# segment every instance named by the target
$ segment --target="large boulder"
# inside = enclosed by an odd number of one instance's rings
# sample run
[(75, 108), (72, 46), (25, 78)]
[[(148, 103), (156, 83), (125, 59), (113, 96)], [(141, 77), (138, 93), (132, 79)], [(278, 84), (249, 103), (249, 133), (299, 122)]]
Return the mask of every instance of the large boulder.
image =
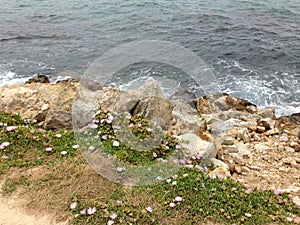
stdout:
[[(78, 84), (76, 83), (55, 84), (41, 83), (31, 83), (31, 84), (3, 86), (0, 90), (0, 110), (12, 113), (18, 112), (24, 118), (36, 119), (38, 121), (46, 121), (45, 126), (49, 128), (58, 129), (63, 127), (68, 128), (72, 128), (71, 117), (72, 107)], [(56, 122), (53, 125), (54, 117)], [(47, 119), (48, 113), (50, 117)]]
[(217, 150), (214, 143), (203, 140), (200, 137), (193, 133), (185, 133), (185, 134), (178, 136), (178, 139), (184, 149), (187, 156), (194, 156), (198, 154), (202, 154), (202, 159), (208, 159), (215, 158), (217, 154)]

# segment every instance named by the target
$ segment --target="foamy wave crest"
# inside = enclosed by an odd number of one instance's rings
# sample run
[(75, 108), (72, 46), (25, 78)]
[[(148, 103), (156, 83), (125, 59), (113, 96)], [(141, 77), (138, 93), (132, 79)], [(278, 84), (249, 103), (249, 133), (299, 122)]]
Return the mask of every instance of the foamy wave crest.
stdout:
[(17, 76), (17, 74), (11, 71), (0, 71), (0, 87), (1, 87), (7, 84), (21, 84), (25, 82), (27, 82), (25, 81), (29, 79), (27, 78), (21, 78)]
[(255, 71), (245, 68), (235, 61), (231, 62), (220, 61), (216, 65), (222, 65), (223, 69), (222, 73), (226, 73), (218, 77), (219, 84), (222, 91), (240, 98), (246, 99), (255, 104), (260, 108), (270, 107), (274, 107), (276, 112), (276, 116), (282, 116), (289, 115), (300, 112), (300, 91), (299, 74), (280, 73), (278, 72), (269, 75), (263, 74), (259, 74)]

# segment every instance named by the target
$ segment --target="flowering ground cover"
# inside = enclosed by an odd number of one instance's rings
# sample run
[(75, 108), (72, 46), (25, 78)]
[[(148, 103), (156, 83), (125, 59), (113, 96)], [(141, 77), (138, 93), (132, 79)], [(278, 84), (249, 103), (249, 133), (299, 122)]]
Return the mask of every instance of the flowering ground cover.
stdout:
[[(56, 131), (46, 131), (36, 121), (24, 120), (18, 115), (9, 114), (0, 112), (0, 175), (4, 182), (2, 189), (2, 194), (13, 195), (18, 188), (20, 195), (25, 198), (30, 197), (29, 208), (39, 211), (48, 210), (56, 213), (58, 220), (69, 219), (70, 224), (88, 224), (92, 225), (101, 224), (202, 224), (206, 221), (211, 221), (223, 224), (299, 224), (300, 208), (300, 203), (290, 198), (287, 194), (266, 190), (250, 189), (229, 179), (225, 180), (217, 177), (213, 179), (206, 175), (210, 168), (204, 168), (200, 166), (201, 157), (191, 158), (193, 166), (189, 168), (182, 168), (175, 174), (153, 186), (127, 187), (112, 182), (98, 175), (87, 164), (81, 154), (81, 146), (77, 142), (73, 132), (64, 130)], [(89, 129), (94, 129), (97, 134), (97, 139), (107, 147), (109, 153), (116, 156), (120, 160), (129, 164), (137, 165), (141, 164), (150, 165), (160, 158), (162, 159), (180, 148), (175, 138), (165, 135), (156, 148), (140, 152), (135, 151), (123, 145), (114, 132), (117, 128), (112, 126), (113, 114), (101, 111), (95, 115), (94, 125), (90, 125)], [(129, 121), (128, 126), (138, 139), (146, 139), (155, 129), (147, 120), (140, 116), (126, 115)], [(93, 148), (89, 150), (95, 150), (97, 146), (92, 144)]]

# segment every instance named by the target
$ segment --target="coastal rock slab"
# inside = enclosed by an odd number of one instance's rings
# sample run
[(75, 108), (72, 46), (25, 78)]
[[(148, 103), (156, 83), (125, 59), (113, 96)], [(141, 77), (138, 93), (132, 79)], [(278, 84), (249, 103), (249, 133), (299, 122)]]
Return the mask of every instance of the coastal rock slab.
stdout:
[[(74, 99), (77, 89), (78, 83), (55, 84), (41, 83), (30, 83), (32, 84), (19, 85), (15, 85), (5, 86), (0, 89), (0, 109), (7, 112), (13, 113), (18, 112), (23, 118), (27, 118), (34, 119), (38, 121), (45, 121), (50, 110), (58, 112), (62, 112), (64, 119), (61, 121), (65, 121), (64, 127), (71, 127), (72, 125), (71, 117), (72, 107)], [(66, 119), (66, 114), (69, 114), (67, 121)], [(57, 113), (56, 116), (60, 116)], [(52, 129), (56, 129), (55, 127)]]
[(186, 151), (187, 154), (191, 156), (197, 155), (199, 152), (203, 157), (204, 159), (211, 158), (215, 158), (217, 153), (214, 143), (202, 140), (200, 137), (193, 133), (188, 133), (178, 136), (178, 140), (179, 140), (182, 146)]

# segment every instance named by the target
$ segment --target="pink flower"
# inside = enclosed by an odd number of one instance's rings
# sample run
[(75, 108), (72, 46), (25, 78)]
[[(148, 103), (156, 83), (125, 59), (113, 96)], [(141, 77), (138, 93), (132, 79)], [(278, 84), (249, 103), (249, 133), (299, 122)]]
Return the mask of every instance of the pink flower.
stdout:
[(67, 151), (63, 151), (62, 150), (61, 155), (67, 155), (69, 153)]
[(245, 190), (245, 193), (250, 194), (252, 191), (253, 193), (254, 188), (247, 188), (249, 189)]
[(103, 140), (107, 140), (107, 135), (103, 135), (102, 138)]
[(96, 212), (96, 208), (94, 207), (92, 208), (88, 208), (87, 213), (89, 215), (91, 215), (95, 213)]
[(51, 147), (47, 147), (45, 150), (48, 152), (52, 151), (52, 148)]
[(57, 138), (61, 138), (62, 136), (62, 134), (57, 134), (55, 135)]
[(187, 174), (183, 174), (183, 177), (187, 177), (189, 175)]
[(122, 205), (123, 204), (121, 200), (116, 200), (116, 204), (118, 205)]
[(300, 206), (300, 198), (299, 197), (295, 197), (294, 199), (293, 197), (293, 203), (297, 205), (299, 208)]
[(151, 206), (149, 206), (145, 209), (149, 212), (152, 213), (153, 211), (153, 210)]
[(111, 123), (114, 121), (108, 118), (106, 119), (106, 123), (110, 124)]
[(98, 125), (96, 124), (89, 124), (88, 127), (92, 129), (94, 129), (98, 128)]
[(157, 156), (158, 156), (156, 152), (153, 152), (152, 155), (155, 159)]
[(77, 202), (72, 202), (70, 205), (70, 209), (73, 210), (77, 207)]
[(199, 165), (195, 165), (195, 169), (200, 170), (204, 169)]
[(279, 195), (282, 191), (278, 189), (277, 188), (274, 192), (275, 195)]
[(115, 147), (117, 147), (121, 144), (117, 141), (113, 141), (113, 144), (111, 144)]
[(172, 206), (172, 208), (176, 206), (177, 205), (173, 202), (172, 201), (169, 205), (171, 208)]
[(9, 132), (17, 129), (19, 127), (15, 126), (9, 126), (5, 129), (7, 129), (8, 132), (9, 130)]
[(196, 159), (201, 159), (202, 157), (202, 152), (201, 154), (200, 152), (196, 154)]
[(176, 202), (180, 202), (184, 199), (180, 196), (177, 196), (175, 199)]
[(1, 146), (6, 147), (10, 145), (10, 143), (8, 142), (3, 142), (1, 145)]
[(113, 220), (109, 220), (107, 223), (107, 225), (113, 225), (114, 223), (114, 221)]
[(81, 215), (85, 215), (86, 213), (86, 209), (82, 209), (80, 212)]
[(110, 216), (110, 218), (114, 220), (115, 219), (117, 218), (117, 214), (116, 213), (112, 213)]
[(178, 174), (174, 174), (176, 175), (172, 175), (174, 176), (171, 178), (176, 179), (178, 178)]

